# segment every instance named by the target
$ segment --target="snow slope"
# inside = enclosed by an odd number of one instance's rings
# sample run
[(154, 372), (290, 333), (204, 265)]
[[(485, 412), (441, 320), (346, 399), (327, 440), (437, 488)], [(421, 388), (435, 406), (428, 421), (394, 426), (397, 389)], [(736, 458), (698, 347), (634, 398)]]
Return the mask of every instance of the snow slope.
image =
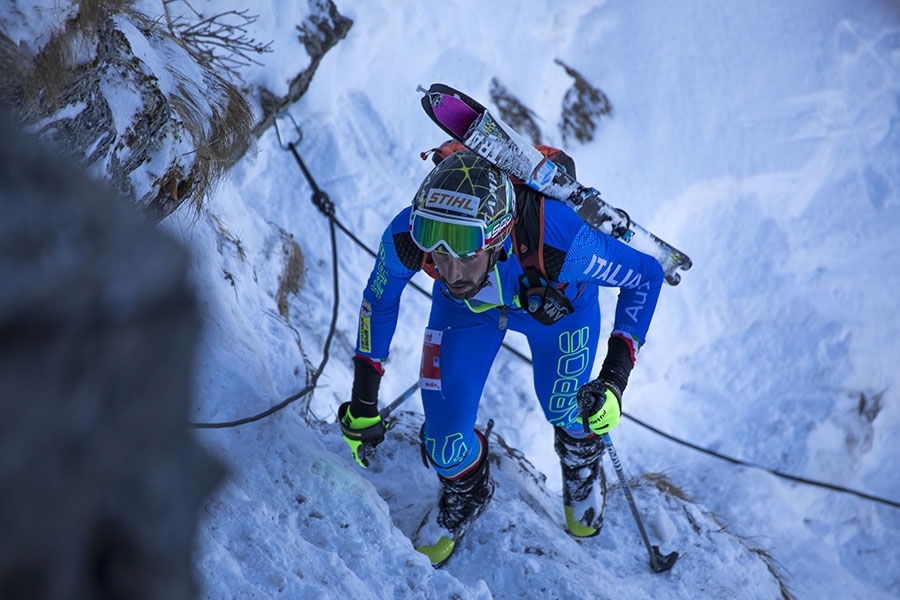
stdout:
[[(442, 80), (487, 103), (490, 80), (495, 76), (538, 116), (546, 143), (561, 144), (557, 123), (563, 96), (573, 82), (553, 59), (560, 59), (609, 95), (615, 110), (592, 143), (570, 146), (581, 180), (692, 257), (695, 266), (678, 287), (666, 287), (624, 401), (626, 412), (693, 443), (778, 470), (900, 501), (900, 393), (897, 382), (900, 199), (900, 6), (888, 0), (713, 1), (667, 2), (509, 0), (428, 2), (373, 0), (337, 4), (355, 22), (347, 38), (325, 56), (307, 94), (290, 110), (304, 130), (298, 148), (320, 187), (332, 197), (339, 221), (373, 250), (388, 219), (408, 202), (428, 168), (417, 155), (444, 139), (420, 110), (416, 86)], [(358, 300), (373, 259), (339, 230), (336, 235), (340, 298), (330, 358), (313, 395), (258, 423), (196, 434), (230, 469), (229, 481), (205, 505), (197, 540), (197, 572), (205, 598), (570, 598), (590, 593), (601, 598), (900, 598), (900, 556), (893, 538), (900, 529), (900, 509), (722, 462), (673, 443), (625, 419), (612, 435), (620, 453), (653, 542), (684, 555), (669, 574), (654, 575), (619, 486), (611, 485), (606, 525), (599, 538), (575, 542), (563, 532), (557, 460), (530, 385), (528, 365), (511, 353), (501, 352), (484, 394), (479, 420), (495, 422), (492, 450), (498, 488), (495, 499), (455, 557), (439, 571), (413, 550), (409, 537), (438, 492), (433, 473), (422, 466), (414, 438), (422, 419), (417, 395), (408, 402), (369, 472), (354, 465), (333, 420), (338, 404), (348, 398)], [(309, 184), (270, 130), (198, 213), (186, 205), (161, 225), (189, 247), (206, 326), (198, 358), (195, 421), (226, 421), (258, 413), (303, 389), (321, 359), (332, 313), (332, 247), (328, 220), (311, 204)], [(248, 81), (279, 90), (309, 62), (292, 29), (318, 5), (265, 0), (250, 9), (263, 15), (252, 34), (275, 48), (245, 73)], [(428, 298), (408, 290), (382, 391), (387, 402), (416, 381)], [(283, 289), (286, 273), (304, 273), (298, 294)], [(215, 9), (245, 8), (239, 0), (218, 0)], [(603, 295), (600, 307), (610, 315), (615, 296)], [(508, 344), (525, 351), (523, 341), (511, 333)], [(159, 2), (141, 2), (150, 15)]]

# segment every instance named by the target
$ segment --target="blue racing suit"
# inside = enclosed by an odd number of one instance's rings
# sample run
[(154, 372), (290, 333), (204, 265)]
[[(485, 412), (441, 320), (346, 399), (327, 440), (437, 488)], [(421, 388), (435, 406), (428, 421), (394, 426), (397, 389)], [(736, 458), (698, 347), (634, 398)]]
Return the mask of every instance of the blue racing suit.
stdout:
[[(460, 478), (476, 465), (485, 449), (475, 430), (478, 404), (491, 367), (508, 329), (525, 334), (532, 353), (534, 388), (547, 421), (576, 438), (586, 434), (578, 421), (577, 390), (592, 378), (592, 366), (600, 336), (599, 287), (620, 287), (611, 334), (622, 336), (632, 348), (632, 358), (645, 340), (663, 281), (663, 270), (655, 259), (589, 227), (572, 209), (560, 202), (545, 199), (543, 207), (543, 242), (565, 253), (555, 284), (567, 284), (564, 289), (575, 310), (550, 326), (538, 322), (521, 306), (519, 279), (524, 271), (508, 237), (505, 243), (506, 258), (497, 262), (489, 274), (487, 285), (469, 300), (451, 298), (439, 280), (434, 282), (432, 305), (423, 347), (420, 386), (425, 415), (424, 440), (427, 455), (438, 473), (447, 478)], [(410, 206), (394, 218), (383, 234), (376, 262), (363, 294), (356, 353), (379, 367), (386, 360), (397, 322), (401, 293), (412, 276), (431, 262), (429, 254), (416, 247), (409, 233)]]

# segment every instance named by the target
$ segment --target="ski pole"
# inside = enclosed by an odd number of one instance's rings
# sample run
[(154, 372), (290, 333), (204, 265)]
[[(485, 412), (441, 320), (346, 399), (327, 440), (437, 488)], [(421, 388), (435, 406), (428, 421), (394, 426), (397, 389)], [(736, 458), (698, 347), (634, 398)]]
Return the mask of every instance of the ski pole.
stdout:
[(384, 422), (390, 414), (395, 410), (404, 402), (413, 395), (413, 393), (419, 388), (419, 382), (417, 381), (403, 392), (394, 400), (388, 405), (383, 408), (379, 411), (379, 415)]
[(662, 555), (657, 545), (651, 545), (629, 486), (626, 479), (623, 468), (608, 433), (601, 435), (612, 462), (636, 523), (648, 552), (651, 567), (655, 574), (670, 570), (679, 556), (677, 550), (667, 555)]

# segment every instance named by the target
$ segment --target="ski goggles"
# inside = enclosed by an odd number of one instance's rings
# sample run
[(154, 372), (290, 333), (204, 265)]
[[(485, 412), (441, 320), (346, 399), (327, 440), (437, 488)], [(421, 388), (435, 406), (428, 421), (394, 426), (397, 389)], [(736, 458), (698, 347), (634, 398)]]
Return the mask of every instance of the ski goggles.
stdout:
[(424, 209), (412, 211), (410, 222), (410, 232), (416, 244), (426, 252), (432, 251), (442, 245), (454, 258), (470, 257), (488, 246), (489, 239), (486, 235), (484, 225), (478, 221), (461, 217), (455, 217), (431, 212)]

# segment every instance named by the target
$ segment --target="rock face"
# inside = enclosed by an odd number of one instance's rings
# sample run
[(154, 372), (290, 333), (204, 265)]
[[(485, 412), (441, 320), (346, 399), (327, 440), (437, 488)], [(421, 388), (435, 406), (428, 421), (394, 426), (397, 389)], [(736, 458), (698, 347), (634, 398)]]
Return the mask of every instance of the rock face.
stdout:
[(265, 88), (257, 90), (260, 107), (264, 116), (254, 127), (253, 132), (256, 137), (260, 137), (274, 122), (276, 112), (281, 108), (295, 102), (306, 92), (321, 61), (327, 52), (346, 36), (353, 24), (352, 20), (340, 14), (331, 0), (309, 0), (311, 13), (307, 20), (297, 26), (299, 40), (310, 57), (310, 65), (291, 80), (286, 97), (280, 98)]
[(187, 262), (183, 249), (147, 224), (129, 205), (57, 157), (44, 154), (33, 139), (18, 135), (6, 118), (0, 118), (0, 490), (0, 599), (194, 598), (190, 552), (198, 507), (223, 473), (196, 443), (186, 427), (193, 348), (199, 332), (197, 313), (185, 279)]
[[(555, 63), (561, 66), (574, 81), (563, 97), (561, 114), (558, 126), (562, 138), (563, 148), (569, 147), (576, 142), (585, 143), (593, 141), (599, 121), (604, 117), (611, 118), (613, 109), (609, 100), (602, 90), (594, 87), (577, 71), (556, 58)], [(542, 132), (538, 124), (535, 113), (525, 105), (496, 78), (492, 78), (490, 89), (491, 100), (497, 107), (497, 115), (517, 132), (533, 144), (551, 143), (542, 141)]]
[[(5, 76), (0, 79), (0, 106), (14, 110), (22, 123), (53, 147), (71, 158), (97, 178), (106, 181), (123, 197), (129, 199), (153, 222), (164, 219), (188, 199), (199, 204), (216, 179), (251, 147), (254, 139), (272, 125), (276, 110), (302, 97), (323, 57), (349, 30), (353, 22), (339, 14), (331, 0), (310, 0), (310, 13), (306, 21), (297, 25), (298, 43), (310, 56), (310, 65), (292, 80), (284, 99), (263, 88), (251, 91), (260, 119), (254, 126), (254, 112), (242, 88), (219, 65), (210, 63), (208, 49), (186, 39), (177, 28), (166, 28), (164, 19), (147, 17), (125, 3), (73, 3), (67, 11), (60, 10), (48, 40), (13, 40), (4, 35), (4, 21), (0, 19), (0, 68)], [(38, 16), (12, 9), (5, 17), (19, 26)], [(227, 54), (229, 42), (225, 37), (206, 40)], [(184, 7), (178, 3), (170, 3), (171, 11)]]
[(252, 118), (250, 106), (234, 85), (195, 57), (188, 47), (162, 25), (135, 12), (78, 16), (57, 24), (58, 29), (42, 47), (29, 49), (33, 57), (0, 34), (0, 65), (11, 77), (0, 88), (0, 104), (14, 109), (20, 121), (49, 145), (71, 158), (97, 178), (107, 181), (120, 196), (130, 199), (152, 221), (162, 220), (188, 198), (199, 202), (210, 184), (247, 144)]

